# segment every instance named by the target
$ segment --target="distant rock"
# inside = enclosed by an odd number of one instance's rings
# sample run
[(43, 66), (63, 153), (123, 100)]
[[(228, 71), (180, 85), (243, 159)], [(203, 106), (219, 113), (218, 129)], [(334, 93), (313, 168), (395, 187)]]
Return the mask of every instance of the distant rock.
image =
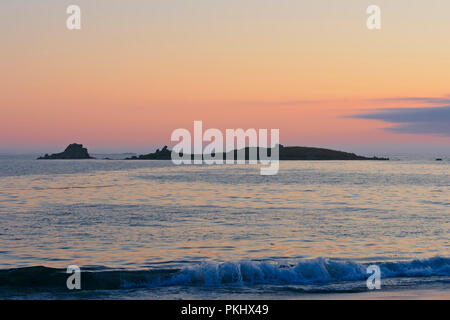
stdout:
[(111, 160), (123, 160), (124, 158), (131, 157), (136, 155), (136, 153), (126, 152), (122, 153), (91, 153), (90, 155), (96, 159)]
[(83, 144), (79, 144), (73, 143), (68, 146), (64, 151), (64, 152), (53, 154), (50, 155), (46, 154), (44, 156), (37, 158), (40, 160), (45, 159), (43, 160), (64, 159), (95, 159), (89, 155), (87, 148), (83, 148)]
[(443, 161), (443, 159), (441, 158), (437, 158), (436, 161)]

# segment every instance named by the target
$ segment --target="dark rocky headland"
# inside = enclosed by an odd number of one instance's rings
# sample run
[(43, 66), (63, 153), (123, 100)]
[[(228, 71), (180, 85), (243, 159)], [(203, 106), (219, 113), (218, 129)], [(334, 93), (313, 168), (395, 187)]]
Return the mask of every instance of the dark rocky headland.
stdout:
[[(367, 157), (361, 156), (351, 153), (321, 148), (305, 147), (286, 147), (279, 145), (279, 160), (389, 160), (389, 158), (377, 157)], [(162, 150), (157, 150), (156, 152), (143, 155), (135, 156), (125, 159), (128, 160), (171, 160), (171, 152), (166, 145)], [(245, 160), (249, 159), (250, 148), (248, 146), (245, 150)], [(217, 154), (217, 158), (226, 159), (226, 153)], [(234, 159), (237, 159), (238, 150), (230, 152), (234, 153)], [(271, 149), (265, 150), (270, 157)], [(259, 161), (259, 147), (256, 151)], [(194, 159), (194, 154), (190, 156)]]

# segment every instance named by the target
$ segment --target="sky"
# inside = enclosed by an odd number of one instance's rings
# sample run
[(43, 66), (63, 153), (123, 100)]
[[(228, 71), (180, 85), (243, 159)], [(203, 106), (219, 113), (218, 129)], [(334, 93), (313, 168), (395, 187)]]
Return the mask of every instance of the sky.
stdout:
[[(72, 142), (83, 143), (92, 152), (151, 151), (163, 145), (171, 145), (170, 134), (177, 128), (193, 129), (193, 120), (202, 120), (204, 128), (280, 129), (281, 144), (339, 148), (344, 150), (383, 153), (392, 150), (415, 150), (419, 152), (437, 152), (450, 146), (450, 18), (450, 0), (344, 0), (269, 0), (127, 0), (43, 0), (39, 1), (3, 0), (0, 4), (0, 152), (57, 152)], [(76, 3), (81, 9), (81, 30), (68, 30), (66, 7)], [(381, 30), (368, 30), (366, 7), (377, 4), (381, 9)]]

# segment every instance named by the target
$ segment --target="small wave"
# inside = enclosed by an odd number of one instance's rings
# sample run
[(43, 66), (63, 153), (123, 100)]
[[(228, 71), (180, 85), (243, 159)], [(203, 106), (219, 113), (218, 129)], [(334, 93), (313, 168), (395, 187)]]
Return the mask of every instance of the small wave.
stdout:
[[(102, 290), (116, 290), (126, 288), (179, 286), (214, 287), (230, 286), (277, 285), (320, 285), (340, 282), (359, 281), (367, 279), (366, 267), (370, 264), (364, 264), (348, 261), (324, 258), (319, 258), (311, 260), (302, 260), (295, 264), (279, 264), (275, 262), (254, 262), (250, 261), (215, 263), (202, 263), (181, 269), (121, 270), (109, 270), (105, 268), (82, 270), (82, 283), (83, 289)], [(53, 288), (65, 289), (67, 277), (66, 270), (38, 266), (4, 270), (0, 270), (0, 287)], [(436, 257), (430, 259), (401, 262), (384, 262), (376, 264), (381, 268), (381, 279), (390, 278), (406, 277), (410, 278), (439, 276), (444, 277), (450, 276), (450, 258)]]

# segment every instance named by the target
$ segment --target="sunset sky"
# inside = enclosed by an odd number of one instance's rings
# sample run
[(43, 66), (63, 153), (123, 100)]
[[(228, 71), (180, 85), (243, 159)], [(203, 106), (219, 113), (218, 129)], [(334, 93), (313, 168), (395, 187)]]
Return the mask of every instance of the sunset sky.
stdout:
[[(122, 151), (150, 151), (170, 142), (170, 133), (177, 128), (192, 129), (194, 120), (202, 120), (204, 128), (279, 128), (281, 144), (335, 147), (352, 151), (371, 149), (379, 153), (398, 148), (426, 150), (426, 146), (450, 149), (450, 0), (344, 0), (269, 0), (131, 0), (125, 1), (95, 0), (2, 0), (0, 4), (0, 152), (36, 151), (55, 152), (73, 142), (83, 143), (91, 152)], [(71, 4), (80, 5), (82, 14), (81, 30), (66, 29), (66, 7)], [(372, 4), (381, 6), (382, 30), (368, 30), (366, 8)]]

